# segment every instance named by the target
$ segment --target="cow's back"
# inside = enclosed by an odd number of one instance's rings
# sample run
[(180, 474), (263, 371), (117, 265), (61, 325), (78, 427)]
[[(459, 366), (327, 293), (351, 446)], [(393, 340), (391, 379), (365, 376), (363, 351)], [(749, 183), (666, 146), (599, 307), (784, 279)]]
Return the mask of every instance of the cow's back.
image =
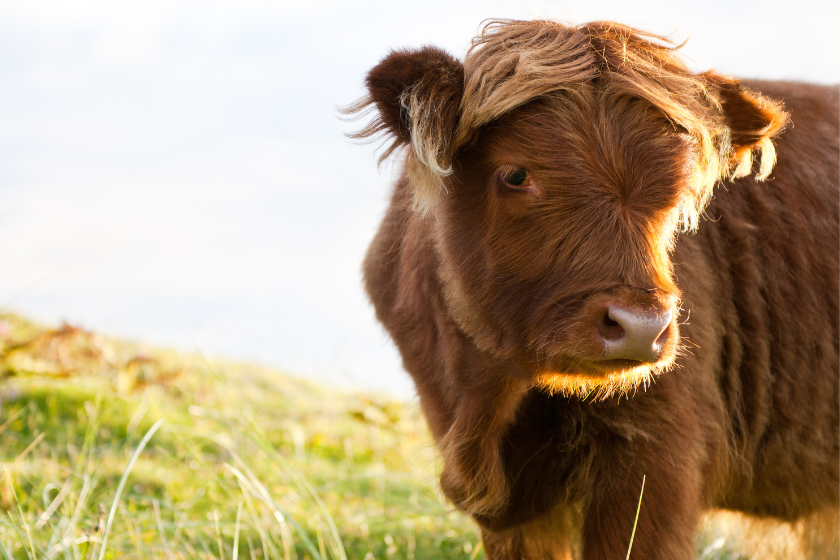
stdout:
[(840, 253), (838, 175), (840, 161), (837, 88), (793, 83), (755, 81), (747, 86), (771, 98), (783, 100), (792, 122), (775, 141), (778, 160), (771, 177), (763, 183), (746, 177), (719, 186), (696, 235), (680, 238), (674, 259), (676, 275), (684, 294), (683, 307), (688, 322), (680, 330), (687, 339), (687, 353), (683, 360), (688, 374), (717, 385), (722, 411), (730, 423), (721, 427), (729, 441), (726, 482), (717, 499), (722, 506), (790, 519), (838, 500), (838, 423), (838, 316), (838, 257)]

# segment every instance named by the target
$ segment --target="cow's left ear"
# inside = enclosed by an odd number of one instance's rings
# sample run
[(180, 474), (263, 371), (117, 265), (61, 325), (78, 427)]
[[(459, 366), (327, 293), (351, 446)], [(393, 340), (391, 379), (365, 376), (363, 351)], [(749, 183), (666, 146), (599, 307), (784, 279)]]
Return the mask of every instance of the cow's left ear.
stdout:
[(789, 116), (783, 109), (783, 104), (743, 87), (739, 80), (718, 75), (711, 71), (704, 74), (719, 99), (725, 123), (729, 130), (729, 136), (732, 149), (731, 168), (731, 178), (747, 176), (752, 171), (753, 153), (759, 156), (760, 163), (756, 178), (760, 180), (765, 179), (772, 170), (776, 160), (772, 139), (781, 132), (789, 120)]

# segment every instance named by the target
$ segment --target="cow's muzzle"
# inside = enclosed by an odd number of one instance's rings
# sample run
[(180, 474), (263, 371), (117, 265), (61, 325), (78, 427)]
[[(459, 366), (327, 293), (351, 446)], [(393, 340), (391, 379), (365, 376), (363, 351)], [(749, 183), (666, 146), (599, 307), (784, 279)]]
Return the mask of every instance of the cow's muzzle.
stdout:
[(669, 330), (674, 315), (671, 309), (642, 309), (610, 305), (599, 318), (595, 335), (600, 338), (604, 348), (603, 360), (628, 360), (649, 363), (658, 362), (670, 335)]

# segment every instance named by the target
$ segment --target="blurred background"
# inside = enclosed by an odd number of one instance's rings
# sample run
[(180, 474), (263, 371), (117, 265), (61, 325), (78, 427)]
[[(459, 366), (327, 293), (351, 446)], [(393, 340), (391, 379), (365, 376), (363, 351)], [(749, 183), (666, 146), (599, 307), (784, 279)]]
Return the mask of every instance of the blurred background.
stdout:
[(361, 286), (360, 263), (383, 213), (397, 166), (376, 167), (375, 146), (354, 144), (342, 135), (362, 125), (340, 121), (335, 108), (360, 98), (364, 73), (393, 48), (435, 44), (461, 57), (485, 17), (552, 18), (578, 23), (610, 18), (687, 42), (683, 52), (697, 70), (712, 68), (737, 76), (833, 83), (840, 81), (840, 49), (835, 48), (840, 6), (835, 0), (764, 1), (476, 1), (426, 0), (422, 2), (310, 0), (269, 2), (20, 0), (0, 2), (0, 310), (52, 323), (65, 320), (100, 332), (206, 354), (260, 362), (328, 383), (411, 396), (414, 390), (394, 348), (376, 321)]

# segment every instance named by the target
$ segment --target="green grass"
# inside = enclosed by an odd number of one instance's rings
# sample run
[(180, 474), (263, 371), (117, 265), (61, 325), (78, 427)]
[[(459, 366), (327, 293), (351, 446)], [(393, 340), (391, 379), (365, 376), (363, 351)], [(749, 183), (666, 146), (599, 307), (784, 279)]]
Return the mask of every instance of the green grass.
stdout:
[[(417, 407), (382, 396), (329, 389), (258, 366), (225, 362), (139, 346), (66, 326), (49, 330), (12, 315), (0, 316), (0, 559), (274, 559), (484, 559), (475, 523), (446, 504), (436, 487), (437, 455)], [(707, 560), (737, 560), (743, 556), (712, 519), (705, 524), (697, 547)]]
[[(0, 346), (0, 538), (0, 558), (259, 558), (364, 559), (369, 553), (375, 558), (473, 558), (480, 542), (474, 523), (445, 504), (436, 490), (436, 456), (417, 408), (385, 397), (328, 390), (268, 369), (143, 348), (71, 328), (43, 329), (14, 316), (4, 316)], [(146, 432), (160, 419), (164, 421), (127, 474), (127, 465)], [(104, 551), (102, 545), (110, 512), (114, 512)], [(115, 502), (119, 483), (125, 473), (127, 482)]]

